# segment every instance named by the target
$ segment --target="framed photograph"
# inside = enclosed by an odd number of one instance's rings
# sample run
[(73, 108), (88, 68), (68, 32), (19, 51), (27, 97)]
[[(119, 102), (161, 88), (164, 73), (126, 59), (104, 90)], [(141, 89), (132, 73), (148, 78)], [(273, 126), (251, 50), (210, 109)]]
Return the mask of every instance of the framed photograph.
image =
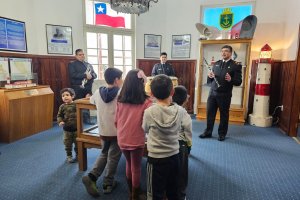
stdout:
[(23, 52), (27, 52), (26, 31), (25, 26), (25, 22), (15, 20), (6, 18), (0, 17), (0, 50), (11, 51)]
[(144, 57), (147, 58), (158, 58), (160, 57), (161, 49), (161, 43), (162, 37), (161, 35), (145, 34), (144, 37)]
[(47, 45), (47, 47), (48, 54), (61, 54), (72, 55), (73, 53), (72, 33), (72, 27), (68, 26), (64, 26), (56, 25), (46, 24)]
[(191, 35), (189, 34), (185, 34), (187, 35), (172, 35), (172, 48), (171, 57), (174, 58), (190, 58), (191, 40)]

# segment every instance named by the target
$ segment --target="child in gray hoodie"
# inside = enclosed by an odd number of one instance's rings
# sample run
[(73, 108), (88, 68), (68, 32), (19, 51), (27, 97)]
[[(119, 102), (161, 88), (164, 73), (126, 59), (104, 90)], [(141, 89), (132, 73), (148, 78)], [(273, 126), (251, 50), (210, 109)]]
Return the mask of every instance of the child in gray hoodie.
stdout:
[(181, 127), (189, 128), (190, 130), (191, 122), (183, 123), (183, 118), (186, 114), (186, 110), (180, 106), (172, 103), (172, 96), (174, 92), (172, 81), (167, 75), (158, 75), (151, 81), (151, 93), (156, 99), (156, 103), (147, 109), (145, 109), (142, 127), (147, 134), (148, 132), (147, 141), (148, 158), (147, 165), (147, 200), (158, 199), (163, 199), (165, 193), (168, 199), (176, 200), (179, 199), (178, 189), (179, 177), (179, 144), (178, 140)]
[(82, 176), (82, 181), (86, 188), (87, 192), (91, 195), (95, 197), (99, 196), (99, 191), (96, 185), (96, 180), (100, 177), (106, 167), (106, 173), (102, 185), (103, 189), (103, 193), (111, 193), (116, 184), (114, 178), (117, 168), (119, 160), (121, 156), (121, 152), (117, 142), (117, 130), (114, 123), (116, 105), (117, 103), (117, 98), (119, 89), (122, 85), (122, 71), (116, 68), (109, 68), (105, 70), (104, 76), (108, 87), (101, 87), (91, 96), (90, 101), (91, 103), (96, 105), (97, 109), (97, 114), (98, 128), (100, 131), (100, 135), (102, 147), (102, 152), (98, 157), (94, 165), (93, 169), (89, 172), (87, 176)]

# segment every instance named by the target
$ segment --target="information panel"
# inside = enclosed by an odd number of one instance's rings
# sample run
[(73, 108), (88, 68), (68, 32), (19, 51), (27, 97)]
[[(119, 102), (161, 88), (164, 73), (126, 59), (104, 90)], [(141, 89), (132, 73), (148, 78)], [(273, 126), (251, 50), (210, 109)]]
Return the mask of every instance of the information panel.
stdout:
[(26, 34), (25, 23), (23, 22), (5, 18), (0, 17), (0, 50), (14, 51), (27, 52)]

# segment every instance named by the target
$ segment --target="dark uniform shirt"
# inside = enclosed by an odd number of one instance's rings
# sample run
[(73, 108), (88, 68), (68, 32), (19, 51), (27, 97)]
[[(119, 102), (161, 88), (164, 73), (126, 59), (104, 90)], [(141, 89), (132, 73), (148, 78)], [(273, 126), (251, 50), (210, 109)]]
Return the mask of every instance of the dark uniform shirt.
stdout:
[[(75, 91), (75, 97), (76, 99), (80, 98), (84, 98), (88, 93), (91, 94), (92, 94), (92, 85), (94, 80), (97, 76), (97, 75), (94, 71), (92, 65), (84, 61), (82, 62), (78, 60), (71, 62), (68, 67), (70, 83), (71, 83), (71, 89), (72, 87)], [(92, 79), (88, 80), (87, 81), (84, 86), (83, 88), (82, 86), (82, 82), (86, 77), (87, 66), (88, 67), (89, 67), (91, 71)]]
[(151, 75), (154, 76), (160, 74), (164, 74), (168, 76), (175, 76), (175, 73), (173, 68), (172, 65), (171, 65), (167, 63), (164, 64), (158, 63), (156, 64), (155, 64), (152, 70), (152, 71)]
[[(242, 81), (242, 66), (235, 61), (231, 59), (226, 62), (223, 63), (223, 60), (220, 60), (215, 63), (212, 69), (213, 72), (220, 86), (219, 88), (218, 85), (215, 81), (214, 78), (208, 78), (207, 82), (212, 84), (211, 85), (211, 89), (217, 92), (224, 93), (231, 93), (232, 91), (233, 86), (237, 86), (241, 85)], [(225, 78), (226, 73), (228, 73), (231, 77), (231, 81), (226, 81)]]

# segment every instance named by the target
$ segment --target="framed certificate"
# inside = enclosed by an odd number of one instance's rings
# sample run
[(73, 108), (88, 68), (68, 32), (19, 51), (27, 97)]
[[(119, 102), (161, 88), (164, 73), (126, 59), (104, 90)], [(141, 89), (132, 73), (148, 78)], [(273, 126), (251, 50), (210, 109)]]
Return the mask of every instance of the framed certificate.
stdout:
[(161, 43), (162, 37), (161, 35), (145, 34), (144, 37), (144, 57), (147, 58), (158, 58), (160, 57), (161, 49)]
[(48, 54), (61, 54), (72, 55), (73, 53), (72, 33), (72, 27), (68, 26), (64, 26), (56, 25), (46, 24), (47, 45), (47, 47)]
[(174, 58), (190, 58), (191, 40), (191, 35), (189, 34), (185, 35), (173, 35), (172, 38), (172, 52), (171, 57)]

